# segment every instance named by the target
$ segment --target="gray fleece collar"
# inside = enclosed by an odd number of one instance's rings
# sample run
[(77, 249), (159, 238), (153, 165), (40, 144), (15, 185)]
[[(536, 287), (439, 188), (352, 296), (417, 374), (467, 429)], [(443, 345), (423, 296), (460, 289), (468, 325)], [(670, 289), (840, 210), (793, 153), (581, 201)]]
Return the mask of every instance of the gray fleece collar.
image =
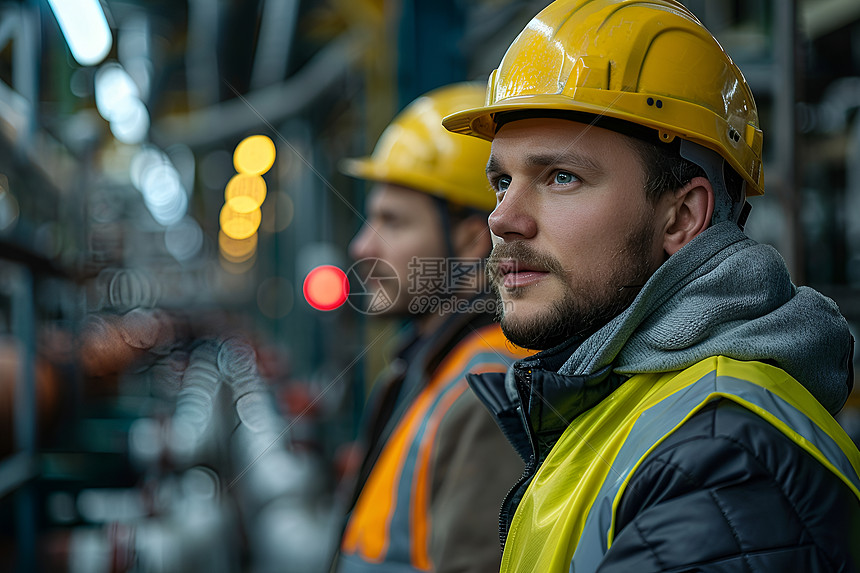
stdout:
[[(648, 281), (629, 308), (575, 348), (557, 372), (570, 375), (589, 375), (611, 364), (615, 373), (629, 376), (638, 373), (666, 372), (685, 368), (710, 356), (723, 355), (739, 360), (757, 360), (775, 364), (799, 381), (833, 414), (840, 409), (850, 389), (851, 338), (846, 321), (833, 301), (810, 288), (793, 286), (783, 260), (776, 250), (747, 238), (733, 223), (723, 223), (708, 229), (667, 260)], [(570, 344), (564, 344), (565, 352), (571, 352)]]

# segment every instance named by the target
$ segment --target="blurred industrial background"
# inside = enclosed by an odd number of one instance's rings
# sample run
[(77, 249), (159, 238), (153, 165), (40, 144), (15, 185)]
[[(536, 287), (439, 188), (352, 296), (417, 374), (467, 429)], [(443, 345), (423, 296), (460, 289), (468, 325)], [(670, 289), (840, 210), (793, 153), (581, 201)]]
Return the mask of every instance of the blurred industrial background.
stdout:
[[(350, 459), (341, 448), (351, 440), (367, 388), (381, 364), (389, 327), (345, 305), (328, 312), (316, 310), (304, 299), (302, 283), (310, 270), (325, 263), (348, 269), (346, 246), (359, 225), (365, 187), (337, 173), (339, 159), (367, 153), (395, 111), (432, 87), (466, 79), (484, 82), (516, 34), (547, 2), (507, 0), (101, 0), (0, 0), (0, 570), (30, 572), (324, 571), (338, 525), (334, 486)], [(748, 234), (779, 249), (798, 283), (813, 286), (837, 301), (856, 335), (860, 332), (860, 4), (855, 0), (689, 0), (684, 2), (712, 30), (745, 73), (759, 105), (765, 145), (766, 196), (754, 199)], [(857, 390), (839, 420), (856, 441), (860, 436), (860, 401)], [(226, 207), (225, 192), (256, 196), (257, 203), (234, 214)], [(262, 144), (252, 155), (272, 160), (264, 165), (243, 165), (240, 145)]]

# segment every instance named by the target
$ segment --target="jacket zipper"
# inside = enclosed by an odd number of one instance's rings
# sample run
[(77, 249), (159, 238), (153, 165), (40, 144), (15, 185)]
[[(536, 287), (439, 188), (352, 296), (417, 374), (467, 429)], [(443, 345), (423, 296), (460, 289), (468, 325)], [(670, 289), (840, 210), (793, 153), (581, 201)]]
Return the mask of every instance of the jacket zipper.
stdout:
[(511, 507), (514, 499), (519, 492), (529, 481), (536, 472), (538, 463), (538, 450), (533, 430), (528, 422), (523, 396), (531, 386), (531, 368), (522, 372), (523, 383), (520, 382), (520, 377), (515, 374), (520, 401), (519, 412), (523, 425), (527, 432), (532, 449), (532, 453), (519, 480), (510, 488), (503, 501), (500, 509), (499, 526), (499, 539), (502, 550), (504, 549), (513, 512)]

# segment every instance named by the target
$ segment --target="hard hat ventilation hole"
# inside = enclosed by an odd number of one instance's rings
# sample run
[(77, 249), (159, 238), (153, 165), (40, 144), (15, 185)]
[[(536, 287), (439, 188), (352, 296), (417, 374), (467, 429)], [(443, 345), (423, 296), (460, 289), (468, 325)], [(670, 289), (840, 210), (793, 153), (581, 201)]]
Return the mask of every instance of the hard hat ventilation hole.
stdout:
[(729, 138), (736, 142), (740, 142), (740, 135), (738, 131), (731, 127), (730, 127), (728, 132)]
[(652, 97), (648, 97), (646, 101), (647, 105), (650, 106), (655, 106), (659, 109), (660, 108), (662, 108), (663, 104), (662, 100), (656, 100)]

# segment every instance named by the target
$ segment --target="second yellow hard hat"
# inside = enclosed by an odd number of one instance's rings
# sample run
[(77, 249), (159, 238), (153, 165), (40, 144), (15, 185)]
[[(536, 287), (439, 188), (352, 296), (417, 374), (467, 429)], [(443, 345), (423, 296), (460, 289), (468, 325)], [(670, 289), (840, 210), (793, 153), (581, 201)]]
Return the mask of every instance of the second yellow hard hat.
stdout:
[(411, 188), (437, 196), (454, 203), (490, 212), (495, 206), (495, 197), (484, 174), (490, 151), (490, 142), (449, 132), (442, 127), (442, 118), (455, 112), (483, 105), (485, 98), (485, 86), (472, 83), (458, 83), (435, 89), (413, 101), (396, 116), (381, 135), (371, 156), (357, 159), (344, 160), (339, 167), (344, 173), (361, 179), (395, 184)]

